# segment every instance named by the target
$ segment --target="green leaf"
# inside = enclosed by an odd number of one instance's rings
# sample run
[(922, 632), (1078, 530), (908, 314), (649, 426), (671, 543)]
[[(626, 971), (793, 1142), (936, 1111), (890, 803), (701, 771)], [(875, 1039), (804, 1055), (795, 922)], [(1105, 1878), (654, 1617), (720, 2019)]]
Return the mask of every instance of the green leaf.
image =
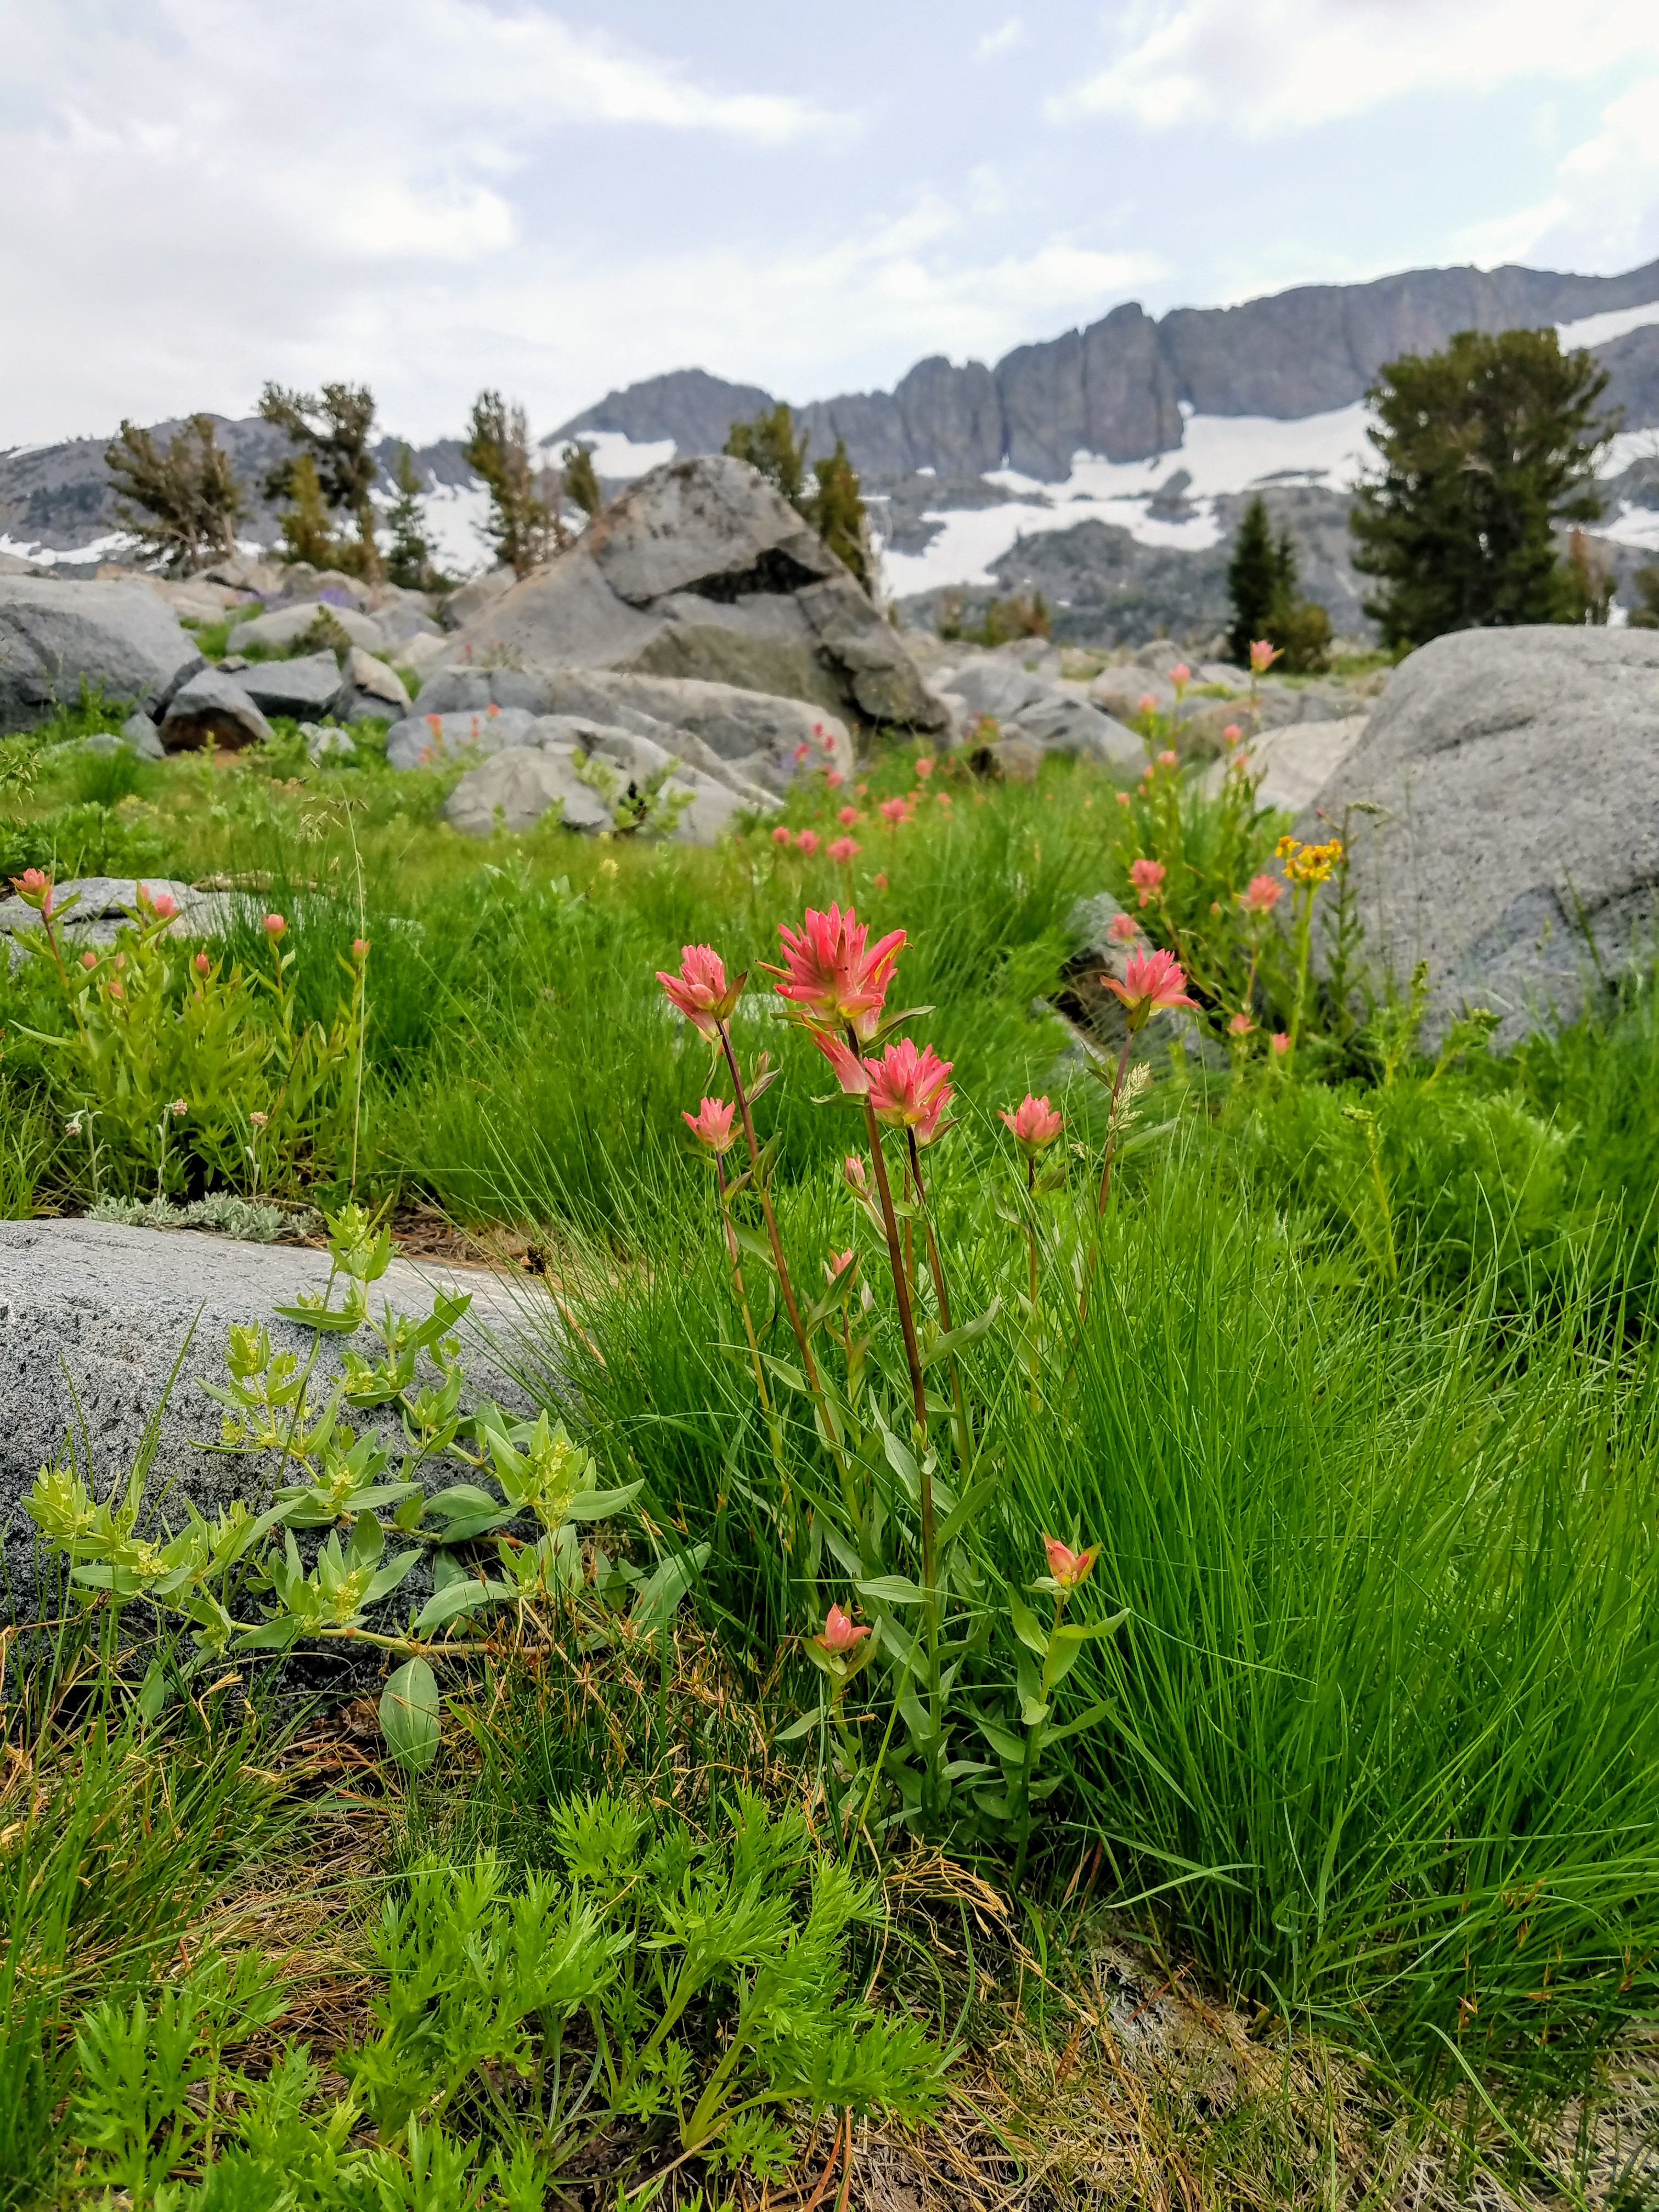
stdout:
[(1047, 1731), (1049, 1741), (1057, 1741), (1087, 1730), (1112, 1717), (1115, 1708), (1110, 1700), (1102, 1700), (1086, 1709), (1082, 1714), (1063, 1725)]
[(573, 1498), (565, 1510), (565, 1518), (569, 1521), (595, 1522), (613, 1516), (631, 1504), (643, 1487), (642, 1480), (606, 1490), (586, 1492)]
[(926, 1366), (978, 1340), (994, 1327), (1001, 1312), (1000, 1296), (993, 1298), (991, 1304), (984, 1312), (938, 1336), (924, 1353), (923, 1363)]
[(412, 1634), (421, 1638), (458, 1614), (500, 1600), (504, 1594), (504, 1586), (497, 1583), (482, 1583), (470, 1578), (453, 1583), (434, 1593), (414, 1621)]
[(1048, 1637), (1036, 1616), (1018, 1595), (1010, 1591), (1008, 1601), (1010, 1619), (1018, 1638), (1028, 1649), (1040, 1657), (1047, 1658), (1048, 1648)]
[(1000, 1724), (980, 1715), (975, 1716), (977, 1725), (1000, 1758), (1017, 1766), (1024, 1764), (1024, 1747), (1020, 1739)]
[(941, 1551), (951, 1542), (996, 1492), (1000, 1486), (998, 1476), (988, 1475), (975, 1483), (946, 1517), (938, 1532), (938, 1543)]
[(854, 1586), (867, 1601), (890, 1605), (920, 1604), (924, 1601), (924, 1593), (919, 1586), (907, 1577), (896, 1574), (858, 1580)]
[(635, 1626), (653, 1629), (667, 1622), (706, 1564), (713, 1547), (706, 1541), (662, 1562), (638, 1589), (631, 1618)]
[(438, 1690), (432, 1669), (423, 1659), (410, 1659), (392, 1676), (380, 1699), (380, 1716), (382, 1730), (391, 1753), (398, 1763), (411, 1772), (423, 1772), (435, 1759), (441, 1738)]
[(780, 1743), (799, 1741), (820, 1726), (820, 1715), (815, 1711), (807, 1714), (787, 1729), (779, 1732), (774, 1741)]

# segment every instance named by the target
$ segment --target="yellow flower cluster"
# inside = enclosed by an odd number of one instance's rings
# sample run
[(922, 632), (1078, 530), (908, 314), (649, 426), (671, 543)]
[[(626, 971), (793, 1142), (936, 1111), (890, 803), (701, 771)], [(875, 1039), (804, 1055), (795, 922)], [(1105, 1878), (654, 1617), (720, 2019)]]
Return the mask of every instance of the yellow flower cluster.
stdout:
[(1279, 841), (1274, 856), (1285, 864), (1285, 874), (1294, 884), (1316, 885), (1326, 881), (1343, 856), (1344, 848), (1340, 839), (1320, 844), (1303, 843), (1286, 835)]

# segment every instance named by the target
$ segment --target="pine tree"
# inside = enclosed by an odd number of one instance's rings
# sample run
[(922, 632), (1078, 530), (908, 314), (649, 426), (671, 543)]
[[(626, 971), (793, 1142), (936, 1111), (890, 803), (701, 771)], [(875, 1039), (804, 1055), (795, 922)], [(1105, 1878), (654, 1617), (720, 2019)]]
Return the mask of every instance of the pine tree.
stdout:
[[(369, 388), (336, 382), (323, 386), (319, 397), (267, 383), (258, 407), (262, 418), (283, 431), (300, 449), (299, 456), (274, 464), (264, 481), (268, 499), (297, 499), (296, 472), (304, 459), (310, 461), (318, 496), (329, 514), (343, 511), (357, 525), (356, 544), (335, 544), (332, 554), (337, 562), (374, 581), (383, 574), (370, 495), (379, 468), (368, 443), (376, 407)], [(283, 539), (290, 541), (290, 532), (283, 518)]]
[(1351, 516), (1358, 570), (1379, 579), (1381, 589), (1364, 604), (1390, 647), (1413, 647), (1445, 632), (1468, 628), (1579, 619), (1582, 612), (1554, 542), (1559, 524), (1594, 520), (1602, 510), (1593, 477), (1596, 454), (1615, 425), (1595, 412), (1609, 377), (1586, 351), (1561, 354), (1555, 331), (1548, 330), (1457, 333), (1444, 353), (1387, 363), (1367, 397), (1379, 419), (1369, 434), (1382, 459), (1381, 475), (1360, 487)]
[(796, 441), (792, 410), (781, 401), (769, 413), (763, 412), (750, 422), (732, 422), (725, 449), (726, 454), (749, 463), (791, 503), (801, 507), (805, 477), (806, 438)]
[(1239, 526), (1227, 572), (1227, 585), (1234, 619), (1229, 635), (1230, 657), (1242, 667), (1249, 665), (1250, 642), (1267, 636), (1273, 611), (1283, 594), (1282, 547), (1276, 549), (1264, 500), (1258, 494), (1250, 500)]
[(161, 452), (150, 432), (124, 420), (118, 438), (106, 447), (104, 458), (118, 494), (117, 512), (124, 525), (134, 533), (145, 556), (162, 558), (173, 571), (188, 573), (205, 560), (234, 553), (234, 523), (245, 507), (244, 495), (228, 458), (218, 446), (212, 416), (198, 413), (187, 419)]
[(592, 520), (601, 514), (604, 503), (590, 449), (574, 441), (563, 448), (561, 456), (564, 488), (575, 505)]
[(562, 538), (542, 476), (533, 468), (526, 410), (520, 404), (507, 404), (499, 392), (485, 390), (475, 402), (463, 456), (489, 488), (491, 514), (483, 530), (500, 561), (521, 576), (546, 559)]
[(872, 589), (873, 563), (860, 480), (845, 452), (844, 442), (838, 438), (834, 455), (812, 465), (818, 488), (817, 493), (799, 505), (828, 549), (841, 559), (867, 592)]
[(385, 517), (392, 544), (386, 561), (389, 580), (403, 588), (424, 591), (443, 588), (447, 581), (435, 569), (421, 501), (422, 488), (409, 446), (403, 444), (395, 479), (397, 493)]
[(302, 453), (291, 465), (289, 478), (289, 507), (278, 518), (287, 559), (292, 562), (306, 562), (322, 569), (338, 566), (342, 550), (331, 537), (328, 506), (323, 495), (315, 464), (309, 453)]

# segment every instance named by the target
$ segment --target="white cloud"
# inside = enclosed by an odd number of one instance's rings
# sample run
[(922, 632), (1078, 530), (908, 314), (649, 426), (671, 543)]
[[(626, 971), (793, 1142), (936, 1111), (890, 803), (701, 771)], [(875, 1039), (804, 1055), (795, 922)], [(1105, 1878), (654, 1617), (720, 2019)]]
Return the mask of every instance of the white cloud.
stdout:
[(1150, 20), (1106, 70), (1049, 101), (1051, 116), (1118, 113), (1154, 130), (1223, 118), (1250, 136), (1279, 136), (1362, 113), (1403, 94), (1445, 89), (1467, 95), (1519, 77), (1583, 78), (1628, 58), (1659, 58), (1659, 11), (1650, 0), (1258, 0), (1247, 9), (1234, 0), (1158, 0)]
[(975, 46), (975, 59), (982, 62), (995, 58), (1017, 49), (1027, 41), (1028, 33), (1023, 18), (1017, 15), (1009, 18), (997, 28), (982, 35)]
[(1457, 237), (1460, 248), (1482, 262), (1522, 259), (1549, 266), (1617, 272), (1650, 255), (1659, 225), (1659, 73), (1642, 78), (1604, 108), (1596, 133), (1567, 152), (1557, 165), (1553, 191), (1529, 207), (1491, 222), (1465, 228)]

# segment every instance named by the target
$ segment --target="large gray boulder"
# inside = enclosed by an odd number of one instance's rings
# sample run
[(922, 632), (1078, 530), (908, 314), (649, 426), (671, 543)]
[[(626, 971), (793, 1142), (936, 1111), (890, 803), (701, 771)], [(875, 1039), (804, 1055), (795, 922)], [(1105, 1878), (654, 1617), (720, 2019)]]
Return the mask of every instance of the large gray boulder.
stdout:
[(160, 730), (161, 746), (168, 752), (216, 747), (237, 750), (251, 743), (261, 743), (274, 735), (270, 725), (241, 680), (206, 666), (177, 690), (168, 702)]
[(516, 744), (503, 749), (461, 778), (446, 804), (445, 815), (451, 826), (465, 835), (482, 838), (501, 830), (517, 835), (532, 827), (556, 807), (563, 826), (576, 831), (609, 830), (614, 819), (599, 793), (574, 773), (579, 755), (574, 746)]
[(832, 769), (850, 776), (856, 763), (851, 736), (840, 717), (801, 701), (691, 678), (661, 678), (583, 668), (556, 668), (539, 675), (513, 669), (447, 668), (437, 672), (422, 684), (418, 701), (420, 714), (484, 713), (493, 705), (501, 709), (520, 708), (536, 715), (575, 714), (628, 729), (665, 744), (694, 764), (713, 769), (700, 747), (741, 784), (781, 795), (804, 770)]
[(997, 725), (997, 735), (984, 749), (1004, 767), (1023, 768), (1053, 752), (1084, 757), (1106, 766), (1130, 767), (1142, 764), (1146, 752), (1140, 737), (1073, 692), (1044, 681), (1010, 659), (989, 654), (936, 674), (934, 687), (951, 714), (954, 742), (973, 740), (981, 717), (990, 716)]
[[(1502, 1017), (1497, 1040), (1508, 1044), (1553, 1011), (1571, 1018), (1580, 1010), (1595, 960), (1615, 971), (1646, 943), (1659, 913), (1659, 632), (1535, 626), (1462, 632), (1434, 640), (1401, 665), (1359, 741), (1321, 788), (1297, 834), (1317, 840), (1349, 820), (1354, 885), (1369, 956), (1403, 981), (1419, 959), (1429, 962), (1429, 998), (1423, 1036), (1431, 1045), (1466, 1004), (1488, 1007)], [(1363, 803), (1381, 813), (1347, 813)]]
[(589, 832), (642, 827), (630, 802), (643, 799), (648, 781), (657, 776), (663, 797), (678, 804), (672, 836), (676, 842), (712, 845), (746, 812), (765, 811), (777, 804), (767, 792), (745, 783), (690, 735), (657, 726), (653, 732), (606, 724), (578, 714), (539, 716), (521, 728), (522, 710), (507, 709), (495, 720), (513, 725), (509, 739), (461, 778), (446, 805), (446, 819), (463, 833), (483, 837), (498, 830), (517, 832), (531, 828), (556, 805), (564, 827)]
[(0, 732), (32, 727), (60, 705), (74, 703), (83, 684), (101, 686), (106, 698), (149, 710), (156, 709), (181, 678), (204, 664), (195, 643), (162, 599), (140, 581), (73, 582), (0, 574)]
[(344, 633), (353, 645), (377, 656), (384, 651), (387, 641), (377, 620), (353, 606), (310, 599), (274, 609), (239, 624), (229, 635), (227, 650), (240, 654), (252, 646), (275, 651), (285, 649), (307, 635), (325, 615)]
[(347, 702), (350, 687), (332, 653), (325, 650), (291, 659), (257, 663), (238, 672), (236, 681), (263, 713), (305, 719), (329, 713)]
[(496, 708), (487, 705), (475, 711), (424, 712), (399, 720), (388, 730), (386, 756), (389, 765), (396, 769), (441, 766), (459, 760), (480, 760), (521, 742), (537, 715), (523, 707)]
[[(55, 886), (54, 906), (58, 909), (75, 901), (59, 924), (65, 941), (80, 947), (112, 945), (123, 927), (131, 927), (138, 896), (139, 879), (91, 877), (66, 879)], [(198, 890), (183, 882), (156, 877), (144, 885), (153, 898), (169, 895), (179, 910), (167, 933), (170, 937), (216, 938), (234, 927), (239, 910), (249, 908), (252, 902), (237, 893)], [(14, 969), (27, 957), (17, 937), (21, 931), (40, 935), (44, 929), (39, 913), (15, 895), (0, 900), (0, 945), (3, 945), (9, 968)]]
[[(179, 1527), (185, 1498), (210, 1516), (239, 1496), (257, 1507), (278, 1475), (276, 1456), (231, 1457), (204, 1448), (219, 1440), (222, 1410), (202, 1382), (224, 1383), (227, 1332), (235, 1322), (264, 1323), (276, 1348), (306, 1360), (317, 1342), (318, 1405), (343, 1367), (343, 1349), (371, 1349), (371, 1340), (314, 1334), (273, 1317), (272, 1308), (326, 1285), (331, 1263), (326, 1251), (242, 1243), (188, 1231), (161, 1231), (76, 1218), (0, 1224), (0, 1529), (14, 1601), (26, 1608), (33, 1587), (33, 1528), (21, 1506), (41, 1467), (67, 1457), (71, 1434), (83, 1475), (88, 1457), (100, 1495), (124, 1483), (149, 1419), (162, 1407), (149, 1497), (171, 1485), (161, 1516)], [(478, 1269), (429, 1268), (396, 1260), (370, 1292), (374, 1312), (383, 1301), (424, 1316), (436, 1288), (470, 1291), (474, 1304), (460, 1326), (472, 1401), (484, 1395), (523, 1406), (517, 1371), (551, 1356), (555, 1336), (546, 1297), (538, 1288)], [(167, 1382), (182, 1350), (185, 1358), (169, 1395)], [(458, 1480), (465, 1472), (451, 1462), (442, 1479)]]
[(938, 730), (945, 720), (903, 644), (845, 568), (789, 504), (747, 463), (719, 454), (674, 462), (644, 475), (555, 560), (511, 586), (466, 623), (460, 637), (479, 656), (544, 672), (557, 667), (613, 668), (661, 677), (701, 678), (805, 701), (858, 721)]

